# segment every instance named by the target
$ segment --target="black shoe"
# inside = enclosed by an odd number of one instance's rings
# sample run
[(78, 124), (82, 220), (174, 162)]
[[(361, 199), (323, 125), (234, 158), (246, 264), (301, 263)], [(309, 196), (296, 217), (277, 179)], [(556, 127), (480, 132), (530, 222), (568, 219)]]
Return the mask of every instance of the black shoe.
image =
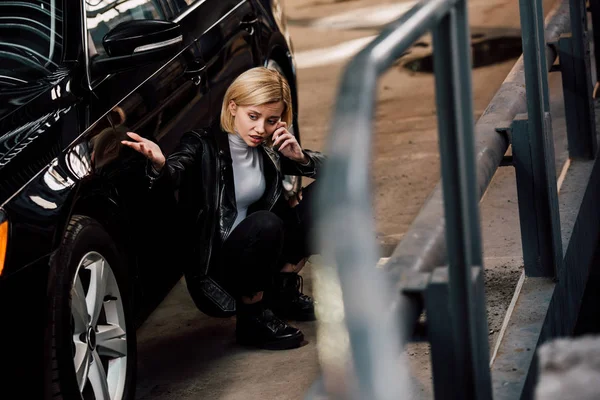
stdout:
[(312, 298), (302, 293), (303, 287), (303, 277), (295, 273), (280, 273), (275, 276), (273, 288), (267, 295), (268, 306), (281, 318), (299, 321), (312, 321), (316, 320), (314, 302)]
[(272, 350), (282, 350), (296, 348), (300, 346), (304, 340), (304, 335), (300, 330), (287, 324), (276, 316), (270, 309), (263, 309), (261, 305), (259, 310), (255, 307), (254, 311), (246, 312), (243, 307), (239, 310), (236, 323), (236, 339), (239, 344), (252, 346)]

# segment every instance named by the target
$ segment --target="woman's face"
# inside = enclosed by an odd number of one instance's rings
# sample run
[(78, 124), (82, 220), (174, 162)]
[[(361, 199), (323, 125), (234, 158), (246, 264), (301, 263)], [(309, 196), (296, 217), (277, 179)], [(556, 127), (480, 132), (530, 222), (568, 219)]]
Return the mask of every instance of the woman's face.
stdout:
[(270, 103), (257, 106), (238, 106), (232, 100), (229, 104), (229, 109), (234, 119), (234, 124), (236, 131), (248, 146), (255, 147), (259, 145), (272, 136), (274, 132), (278, 127), (284, 110), (284, 104), (282, 101), (275, 103)]

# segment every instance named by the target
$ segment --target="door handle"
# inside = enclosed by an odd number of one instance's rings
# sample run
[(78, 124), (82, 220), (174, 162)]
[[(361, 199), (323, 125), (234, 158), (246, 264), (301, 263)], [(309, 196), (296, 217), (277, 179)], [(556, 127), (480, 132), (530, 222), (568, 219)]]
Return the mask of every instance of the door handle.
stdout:
[(201, 84), (202, 73), (206, 70), (207, 66), (203, 61), (199, 60), (195, 60), (184, 72), (184, 77), (191, 80), (197, 86)]

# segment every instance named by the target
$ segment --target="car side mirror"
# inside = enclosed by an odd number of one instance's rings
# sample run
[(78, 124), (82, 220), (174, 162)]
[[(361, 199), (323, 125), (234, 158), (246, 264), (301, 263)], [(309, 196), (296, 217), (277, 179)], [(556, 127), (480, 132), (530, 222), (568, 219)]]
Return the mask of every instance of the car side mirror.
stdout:
[(180, 25), (173, 22), (157, 20), (132, 20), (121, 23), (108, 32), (102, 40), (106, 55), (93, 58), (91, 65), (93, 72), (99, 74), (108, 74), (130, 69), (166, 59), (175, 55), (181, 48), (183, 41)]

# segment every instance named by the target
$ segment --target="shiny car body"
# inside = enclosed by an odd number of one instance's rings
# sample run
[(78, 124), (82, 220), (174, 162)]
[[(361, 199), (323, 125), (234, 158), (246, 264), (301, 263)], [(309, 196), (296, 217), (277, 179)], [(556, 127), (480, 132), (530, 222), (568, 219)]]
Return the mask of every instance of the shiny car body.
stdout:
[[(52, 398), (133, 398), (133, 391), (123, 387), (135, 383), (135, 348), (123, 347), (125, 329), (135, 346), (135, 330), (182, 274), (170, 254), (175, 239), (168, 234), (173, 221), (161, 199), (148, 197), (148, 184), (144, 177), (145, 159), (119, 144), (127, 131), (134, 131), (159, 143), (168, 155), (185, 131), (218, 121), (222, 97), (230, 81), (252, 66), (269, 65), (278, 68), (290, 81), (297, 111), (295, 68), (281, 3), (268, 0), (28, 0), (0, 3), (0, 232), (0, 340), (1, 350), (0, 397), (33, 399)], [(93, 268), (110, 264), (100, 250), (89, 251), (74, 262), (72, 250), (86, 245), (93, 250), (95, 240), (111, 243), (119, 260), (101, 277), (106, 293), (95, 306), (92, 297)], [(105, 328), (94, 328), (84, 317), (82, 327), (78, 327), (76, 304), (78, 294), (84, 293), (90, 319), (99, 318)], [(100, 348), (109, 327), (122, 329)], [(130, 360), (119, 369), (115, 367), (125, 352)], [(88, 240), (76, 229), (87, 230)], [(92, 308), (102, 306), (94, 318)], [(125, 314), (127, 326), (119, 324)], [(75, 265), (70, 273), (65, 265)]]

